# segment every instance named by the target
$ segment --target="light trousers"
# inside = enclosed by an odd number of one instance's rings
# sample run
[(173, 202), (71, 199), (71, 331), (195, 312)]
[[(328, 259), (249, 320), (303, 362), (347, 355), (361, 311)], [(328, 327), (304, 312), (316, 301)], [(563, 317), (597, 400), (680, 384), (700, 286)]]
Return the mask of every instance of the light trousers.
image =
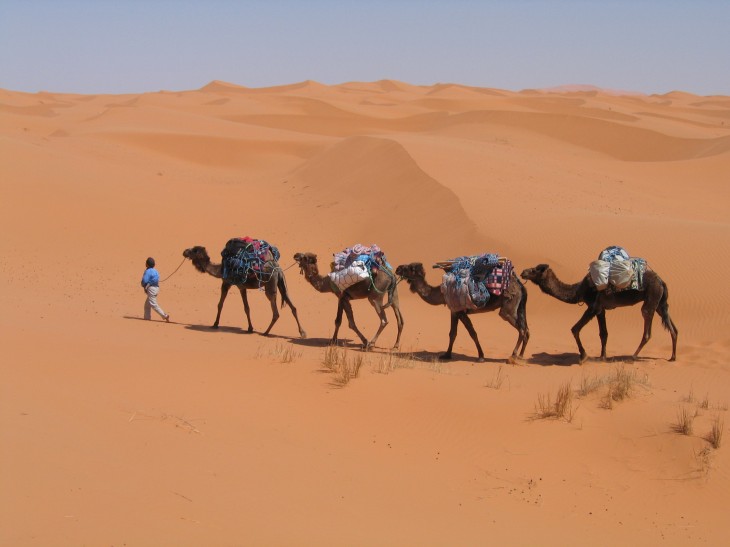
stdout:
[(147, 286), (146, 289), (147, 298), (144, 307), (144, 319), (151, 320), (151, 310), (154, 309), (164, 320), (167, 316), (157, 302), (157, 298), (159, 291), (159, 287), (153, 286)]

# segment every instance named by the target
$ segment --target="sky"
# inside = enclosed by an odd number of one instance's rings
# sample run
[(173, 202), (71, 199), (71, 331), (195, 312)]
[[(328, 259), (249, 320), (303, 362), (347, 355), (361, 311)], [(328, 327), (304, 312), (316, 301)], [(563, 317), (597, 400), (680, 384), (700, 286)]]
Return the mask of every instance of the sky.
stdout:
[(449, 83), (514, 90), (581, 84), (652, 94), (679, 90), (701, 95), (730, 94), (730, 0), (203, 0), (0, 0), (0, 88), (28, 92), (46, 91), (92, 94), (191, 90), (216, 79), (248, 87), (264, 87), (313, 80), (324, 84), (391, 79), (419, 85)]

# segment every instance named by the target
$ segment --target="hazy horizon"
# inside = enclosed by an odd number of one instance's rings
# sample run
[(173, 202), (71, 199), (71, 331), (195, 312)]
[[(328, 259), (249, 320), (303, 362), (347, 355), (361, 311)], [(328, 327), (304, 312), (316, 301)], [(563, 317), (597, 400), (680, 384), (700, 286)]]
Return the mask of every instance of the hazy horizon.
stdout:
[(305, 5), (293, 1), (161, 0), (151, 3), (135, 0), (119, 3), (104, 0), (32, 1), (0, 0), (0, 87), (20, 92), (125, 93), (196, 89), (216, 79), (247, 87), (267, 87), (311, 80), (330, 85), (353, 81), (397, 80), (417, 85), (448, 83), (515, 90), (573, 85), (584, 85), (650, 94), (679, 90), (702, 95), (730, 94), (730, 2), (703, 0), (694, 2), (650, 0), (599, 2), (595, 0), (439, 1), (375, 0), (367, 4), (314, 0)]

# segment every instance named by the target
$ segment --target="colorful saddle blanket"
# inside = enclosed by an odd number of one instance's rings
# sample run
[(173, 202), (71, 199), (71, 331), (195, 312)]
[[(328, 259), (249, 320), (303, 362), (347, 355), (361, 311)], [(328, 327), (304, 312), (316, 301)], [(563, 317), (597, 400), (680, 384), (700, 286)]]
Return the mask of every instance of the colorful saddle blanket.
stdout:
[(225, 248), (221, 251), (223, 272), (223, 278), (234, 284), (244, 283), (251, 279), (256, 279), (260, 286), (266, 283), (271, 276), (275, 268), (264, 266), (273, 258), (276, 262), (280, 257), (280, 252), (276, 247), (263, 240), (246, 237), (242, 238), (232, 238), (226, 244)]
[(387, 261), (384, 253), (376, 243), (368, 247), (358, 243), (339, 252), (334, 254), (333, 271), (328, 274), (335, 287), (342, 291), (359, 282), (370, 278), (383, 268), (387, 271), (393, 270)]
[(444, 295), (447, 305), (451, 311), (475, 310), (486, 306), (491, 296), (499, 296), (509, 287), (510, 279), (513, 269), (511, 261), (505, 260), (501, 262), (496, 254), (490, 253), (468, 257), (459, 257), (450, 261), (451, 265), (443, 275), (441, 290)]

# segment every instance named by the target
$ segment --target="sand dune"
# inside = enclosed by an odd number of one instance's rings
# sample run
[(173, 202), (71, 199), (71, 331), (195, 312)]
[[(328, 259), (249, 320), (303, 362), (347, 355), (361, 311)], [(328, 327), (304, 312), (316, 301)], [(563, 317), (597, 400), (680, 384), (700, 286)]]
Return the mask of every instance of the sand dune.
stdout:
[[(726, 505), (730, 491), (728, 446), (712, 447), (707, 439), (716, 419), (726, 420), (730, 394), (730, 293), (724, 289), (729, 253), (730, 98), (675, 92), (651, 96), (580, 87), (515, 92), (450, 84), (424, 86), (385, 80), (328, 86), (311, 81), (258, 89), (215, 80), (197, 90), (117, 95), (0, 92), (0, 276), (3, 387), (0, 393), (0, 424), (9, 442), (0, 444), (0, 545), (203, 545), (252, 544), (473, 545), (489, 541), (503, 545), (727, 544)], [(339, 332), (350, 364), (362, 357), (360, 375), (347, 383), (323, 364), (338, 305), (335, 295), (318, 293), (302, 278), (291, 257), (298, 251), (316, 252), (325, 270), (332, 254), (355, 243), (379, 243), (392, 265), (422, 261), (431, 286), (442, 281), (434, 261), (490, 251), (509, 256), (518, 270), (548, 262), (563, 282), (578, 283), (601, 248), (618, 243), (647, 261), (669, 287), (670, 312), (679, 329), (678, 360), (670, 364), (671, 342), (658, 317), (641, 360), (631, 361), (644, 326), (639, 305), (607, 312), (609, 361), (580, 364), (571, 329), (586, 308), (560, 302), (527, 283), (530, 338), (524, 365), (505, 365), (517, 332), (495, 313), (473, 316), (487, 363), (475, 363), (475, 345), (461, 327), (450, 363), (436, 360), (448, 343), (449, 313), (445, 307), (427, 305), (402, 282), (398, 289), (405, 322), (401, 351), (389, 353), (395, 339), (393, 313), (374, 351), (361, 353), (345, 323)], [(204, 244), (215, 263), (227, 238), (246, 234), (278, 245), (289, 293), (309, 337), (301, 340), (289, 309), (283, 309), (269, 339), (258, 335), (271, 320), (271, 305), (260, 291), (248, 291), (255, 333), (248, 334), (240, 295), (230, 293), (217, 331), (211, 330), (221, 282), (183, 262), (182, 249)], [(162, 278), (160, 302), (174, 322), (143, 321), (140, 279), (146, 256), (155, 255)], [(575, 400), (569, 418), (536, 418), (536, 409), (568, 382)], [(353, 302), (356, 323), (370, 338), (380, 321), (366, 301)], [(609, 398), (609, 385), (619, 372), (629, 373), (634, 389), (624, 401)], [(598, 356), (600, 343), (595, 320), (581, 334), (589, 355)], [(676, 432), (682, 407), (694, 418), (691, 435)]]

